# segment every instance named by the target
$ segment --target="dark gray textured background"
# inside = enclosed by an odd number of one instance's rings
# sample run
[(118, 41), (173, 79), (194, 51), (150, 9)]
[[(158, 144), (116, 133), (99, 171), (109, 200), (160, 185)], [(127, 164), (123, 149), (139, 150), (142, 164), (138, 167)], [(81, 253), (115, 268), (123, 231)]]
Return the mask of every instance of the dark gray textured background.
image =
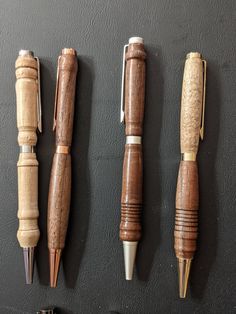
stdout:
[[(169, 1), (165, 0), (133, 1), (118, 0), (62, 1), (0, 0), (0, 146), (0, 314), (33, 313), (44, 306), (57, 305), (62, 310), (58, 313), (106, 314), (111, 312), (123, 314), (187, 313), (236, 313), (236, 165), (235, 161), (236, 107), (236, 28), (236, 1)], [(173, 236), (176, 178), (180, 156), (179, 147), (179, 117), (183, 66), (186, 53), (195, 50), (202, 52), (208, 63), (205, 142), (201, 143), (199, 157), (200, 187), (200, 221), (198, 249), (192, 270), (188, 298), (184, 301), (178, 299), (177, 269), (173, 246)], [(121, 177), (124, 142), (124, 128), (119, 122), (122, 49), (128, 38), (135, 35), (144, 37), (147, 53), (146, 103), (144, 134), (144, 193), (143, 238), (139, 248), (135, 276), (132, 282), (125, 282), (122, 246), (118, 238), (120, 211)], [(19, 150), (17, 142), (14, 63), (20, 48), (31, 49), (41, 59), (43, 116), (43, 134), (38, 137), (37, 155), (40, 163), (39, 174), (39, 197), (41, 237), (37, 251), (34, 284), (30, 286), (25, 285), (22, 252), (16, 240), (17, 220), (17, 187), (16, 166)], [(79, 68), (72, 154), (73, 160), (73, 185), (71, 211), (68, 236), (57, 289), (50, 289), (48, 285), (49, 276), (46, 229), (47, 200), (50, 169), (54, 148), (54, 137), (52, 126), (57, 58), (63, 47), (74, 47), (78, 52)]]

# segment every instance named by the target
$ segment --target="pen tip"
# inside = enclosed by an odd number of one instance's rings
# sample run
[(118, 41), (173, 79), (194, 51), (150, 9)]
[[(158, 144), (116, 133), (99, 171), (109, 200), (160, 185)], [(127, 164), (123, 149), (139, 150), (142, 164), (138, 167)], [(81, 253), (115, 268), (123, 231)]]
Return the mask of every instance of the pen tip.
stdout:
[(191, 259), (188, 259), (178, 258), (178, 264), (179, 282), (179, 294), (180, 298), (185, 298), (187, 289), (189, 276), (191, 263)]
[(125, 265), (125, 272), (126, 280), (132, 280), (134, 266), (136, 254), (138, 242), (124, 241), (123, 242), (124, 259)]
[(50, 262), (50, 286), (54, 288), (57, 286), (57, 281), (59, 269), (60, 263), (61, 254), (62, 250), (60, 249), (49, 249), (49, 253), (50, 257), (49, 256)]
[(34, 247), (26, 247), (28, 248), (23, 248), (24, 261), (25, 271), (26, 280), (26, 284), (32, 284), (33, 280), (33, 275), (34, 257)]

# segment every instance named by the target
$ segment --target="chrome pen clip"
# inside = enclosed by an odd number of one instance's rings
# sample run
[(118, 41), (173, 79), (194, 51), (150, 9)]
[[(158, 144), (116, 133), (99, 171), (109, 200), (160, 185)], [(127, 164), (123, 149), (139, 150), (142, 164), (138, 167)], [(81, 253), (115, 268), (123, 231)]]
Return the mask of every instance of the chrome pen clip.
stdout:
[(40, 62), (38, 57), (35, 57), (36, 62), (37, 60), (38, 76), (38, 86), (37, 103), (37, 117), (38, 129), (41, 134), (42, 132), (42, 114), (41, 97), (41, 84), (40, 67)]
[(125, 72), (126, 64), (125, 57), (128, 46), (128, 44), (127, 44), (125, 45), (124, 46), (123, 53), (122, 70), (122, 76), (121, 93), (121, 104), (120, 119), (120, 123), (123, 123), (125, 120), (124, 103), (124, 99), (125, 85)]
[(206, 72), (207, 64), (206, 60), (202, 60), (203, 64), (204, 71), (203, 76), (203, 92), (202, 109), (201, 125), (200, 128), (200, 137), (203, 142), (204, 134), (204, 129), (205, 113), (205, 106), (206, 90)]
[(56, 127), (56, 121), (57, 109), (58, 93), (59, 77), (59, 63), (61, 56), (59, 56), (58, 59), (57, 70), (56, 85), (55, 99), (54, 106), (54, 111), (53, 126), (53, 131), (55, 131)]

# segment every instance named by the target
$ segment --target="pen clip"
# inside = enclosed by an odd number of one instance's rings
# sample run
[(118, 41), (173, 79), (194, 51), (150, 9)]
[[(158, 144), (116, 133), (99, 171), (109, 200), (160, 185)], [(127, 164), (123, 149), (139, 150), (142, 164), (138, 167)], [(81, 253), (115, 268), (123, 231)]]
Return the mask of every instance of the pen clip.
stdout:
[(38, 57), (35, 57), (36, 62), (37, 60), (38, 76), (38, 83), (37, 100), (37, 117), (38, 129), (41, 134), (42, 132), (42, 114), (41, 97), (41, 85), (40, 68), (40, 62)]
[(120, 119), (120, 123), (123, 123), (125, 120), (124, 102), (124, 98), (125, 84), (125, 71), (126, 65), (125, 56), (128, 46), (128, 44), (126, 44), (125, 46), (124, 44), (123, 52), (122, 69), (122, 76), (121, 93), (121, 104)]
[(59, 77), (59, 63), (61, 56), (59, 56), (58, 59), (57, 70), (56, 85), (55, 98), (54, 107), (54, 111), (53, 126), (53, 131), (55, 131), (56, 127), (56, 123), (57, 109), (58, 93)]
[(206, 72), (207, 64), (206, 60), (202, 60), (203, 64), (204, 71), (203, 76), (203, 92), (202, 109), (201, 123), (200, 130), (200, 137), (203, 142), (204, 134), (204, 129), (205, 113), (205, 107), (206, 91)]

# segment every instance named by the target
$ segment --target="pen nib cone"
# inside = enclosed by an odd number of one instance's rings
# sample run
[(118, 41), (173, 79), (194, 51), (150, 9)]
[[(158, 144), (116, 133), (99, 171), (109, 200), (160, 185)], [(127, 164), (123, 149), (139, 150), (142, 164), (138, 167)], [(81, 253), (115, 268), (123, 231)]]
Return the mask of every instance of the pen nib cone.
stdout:
[(191, 259), (187, 259), (179, 258), (178, 261), (179, 282), (179, 294), (180, 298), (185, 298), (187, 289), (189, 276), (191, 263)]
[(124, 259), (125, 265), (125, 272), (126, 280), (132, 280), (133, 272), (134, 265), (135, 261), (136, 254), (138, 242), (124, 241), (123, 242)]
[(32, 284), (33, 280), (33, 275), (34, 257), (34, 247), (26, 247), (28, 248), (23, 248), (24, 261), (25, 271), (26, 280), (26, 284)]
[(59, 269), (60, 264), (61, 254), (62, 250), (60, 249), (49, 249), (50, 259), (50, 286), (54, 288), (57, 286), (57, 281)]

